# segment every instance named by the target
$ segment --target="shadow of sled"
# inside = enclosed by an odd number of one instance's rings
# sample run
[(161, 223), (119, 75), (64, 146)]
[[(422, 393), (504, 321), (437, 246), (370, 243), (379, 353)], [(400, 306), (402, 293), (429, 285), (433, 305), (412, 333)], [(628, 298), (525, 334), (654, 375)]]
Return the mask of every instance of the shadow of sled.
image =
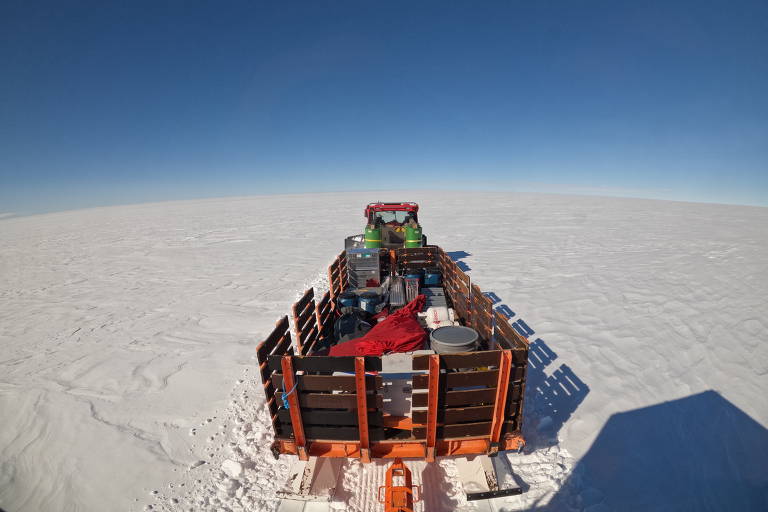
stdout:
[(768, 511), (768, 430), (716, 392), (707, 391), (692, 396), (611, 416), (586, 454), (579, 462), (567, 482), (545, 507), (531, 509), (552, 512), (573, 509), (640, 511)]
[(464, 251), (453, 251), (451, 252), (446, 252), (446, 255), (451, 258), (451, 260), (455, 262), (460, 270), (467, 272), (472, 269), (464, 262), (460, 261), (462, 259), (472, 255)]
[(557, 358), (557, 354), (549, 348), (541, 338), (538, 338), (529, 345), (529, 362), (525, 402), (529, 412), (525, 415), (523, 429), (527, 443), (525, 450), (529, 453), (538, 449), (557, 445), (559, 431), (589, 393), (590, 389), (572, 370), (568, 365), (562, 364), (548, 376), (544, 370), (548, 366)]

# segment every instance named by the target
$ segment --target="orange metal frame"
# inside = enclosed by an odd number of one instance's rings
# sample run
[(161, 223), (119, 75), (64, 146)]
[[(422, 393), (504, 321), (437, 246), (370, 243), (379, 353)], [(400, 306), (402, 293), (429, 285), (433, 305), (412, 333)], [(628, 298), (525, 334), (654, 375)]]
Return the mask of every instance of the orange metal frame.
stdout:
[(428, 398), (427, 427), (426, 430), (426, 460), (429, 462), (434, 462), (435, 458), (436, 434), (437, 428), (437, 414), (439, 394), (440, 360), (438, 355), (431, 355), (429, 359)]
[[(459, 455), (486, 454), (492, 453), (491, 443), (488, 436), (440, 440), (436, 441), (434, 453), (436, 457)], [(426, 458), (426, 451), (424, 443), (420, 441), (382, 441), (369, 443), (370, 458)], [(306, 447), (306, 453), (310, 456), (323, 457), (361, 458), (360, 442), (328, 441), (315, 440)], [(524, 446), (525, 442), (522, 435), (504, 435), (498, 446), (498, 450), (518, 450)], [(273, 443), (273, 447), (278, 453), (294, 455), (298, 455), (298, 447), (295, 440), (278, 439)]]
[(365, 357), (355, 357), (355, 377), (356, 389), (357, 411), (359, 429), (360, 447), (360, 455), (362, 462), (367, 463), (371, 461), (369, 443), (368, 416), (367, 394), (365, 374)]
[[(420, 487), (412, 485), (412, 479), (410, 471), (400, 458), (396, 458), (386, 473), (385, 481), (387, 485), (379, 487), (379, 501), (385, 504), (385, 512), (413, 512), (413, 503), (420, 500), (420, 492), (414, 494), (413, 489), (420, 489)], [(394, 477), (398, 477), (403, 479), (403, 485), (394, 485)], [(381, 490), (385, 490), (385, 495), (383, 499), (381, 497)]]
[(295, 452), (298, 456), (300, 460), (308, 460), (308, 456), (306, 448), (306, 442), (301, 415), (299, 402), (295, 387), (296, 385), (291, 356), (285, 356), (280, 360), (284, 378), (284, 393), (288, 392), (287, 397), (289, 407), (290, 417), (295, 439)]
[(494, 408), (490, 439), (492, 451), (497, 451), (501, 430), (505, 416), (505, 409), (512, 363), (512, 353), (508, 350), (504, 350), (500, 352), (499, 370)]

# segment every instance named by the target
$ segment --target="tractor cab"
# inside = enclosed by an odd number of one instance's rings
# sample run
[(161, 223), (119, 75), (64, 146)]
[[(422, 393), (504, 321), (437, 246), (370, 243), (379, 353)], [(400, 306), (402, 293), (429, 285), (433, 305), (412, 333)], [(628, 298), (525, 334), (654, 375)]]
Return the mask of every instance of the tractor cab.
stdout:
[(368, 204), (364, 212), (367, 222), (364, 241), (366, 248), (382, 248), (393, 249), (407, 247), (421, 247), (426, 245), (426, 239), (418, 222), (418, 204), (411, 202), (385, 203), (378, 202)]

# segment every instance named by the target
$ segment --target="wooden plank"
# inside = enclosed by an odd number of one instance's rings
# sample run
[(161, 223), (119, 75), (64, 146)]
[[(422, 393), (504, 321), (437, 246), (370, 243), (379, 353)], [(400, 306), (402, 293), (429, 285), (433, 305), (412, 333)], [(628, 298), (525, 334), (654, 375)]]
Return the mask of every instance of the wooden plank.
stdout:
[[(286, 331), (283, 335), (279, 340), (273, 350), (274, 355), (280, 355), (284, 354), (291, 342), (290, 339), (290, 331)], [(268, 359), (269, 355), (264, 355), (264, 361), (259, 364), (262, 369), (263, 382), (267, 379), (270, 372), (268, 371), (264, 371), (265, 366)], [(288, 340), (286, 343), (286, 339)]]
[(285, 333), (289, 328), (287, 314), (277, 321), (274, 329), (263, 342), (258, 345), (257, 350), (257, 360), (260, 362), (265, 362), (268, 355), (269, 355)]
[[(301, 391), (341, 391), (354, 392), (356, 388), (355, 383), (355, 378), (352, 374), (348, 376), (344, 375), (339, 376), (335, 375), (297, 375), (298, 387), (297, 389)], [(366, 384), (369, 389), (380, 389), (382, 386), (382, 376), (366, 375)], [(283, 380), (282, 375), (277, 373), (272, 376), (272, 382), (276, 388), (283, 389)]]
[(303, 312), (306, 307), (314, 297), (314, 289), (309, 287), (305, 292), (301, 298), (293, 305), (293, 312), (294, 316), (299, 316), (299, 314)]
[[(354, 372), (354, 356), (296, 356), (293, 361), (294, 369), (311, 372), (346, 372), (350, 374)], [(366, 364), (366, 371), (381, 371), (381, 357), (366, 356), (365, 360)], [(276, 358), (270, 355), (268, 359), (269, 368), (273, 371), (280, 372), (280, 366), (279, 357)]]
[[(305, 426), (312, 425), (339, 426), (352, 426), (357, 427), (358, 423), (356, 414), (352, 414), (348, 411), (302, 409), (302, 421)], [(373, 427), (384, 426), (383, 417), (380, 411), (368, 412), (367, 416), (369, 425)], [(278, 409), (277, 414), (280, 421), (284, 423), (290, 423), (290, 412), (286, 409)]]
[(499, 312), (496, 312), (496, 328), (505, 338), (508, 341), (512, 344), (512, 348), (527, 349), (529, 345), (529, 341), (520, 335), (509, 323), (508, 319), (504, 318)]
[[(461, 407), (457, 408), (439, 408), (437, 416), (437, 422), (443, 424), (452, 424), (466, 422), (471, 422), (490, 421), (493, 416), (494, 406), (489, 405), (487, 406)], [(426, 425), (427, 419), (427, 410), (414, 410), (412, 414), (413, 424), (419, 424)]]
[[(441, 367), (446, 369), (473, 368), (493, 366), (497, 366), (499, 359), (499, 351), (485, 351), (450, 354), (440, 354)], [(424, 370), (428, 369), (429, 361), (429, 355), (414, 355), (412, 359), (412, 368), (415, 370)]]
[(317, 310), (323, 310), (325, 307), (330, 305), (330, 293), (326, 292), (322, 297), (318, 303), (317, 301)]
[(527, 366), (528, 360), (528, 348), (524, 349), (513, 349), (513, 364), (518, 365)]
[(315, 320), (315, 310), (314, 303), (311, 302), (297, 317), (294, 317), (295, 327), (297, 332), (305, 331), (309, 328), (311, 328), (312, 324)]
[(266, 357), (268, 360), (273, 357), (278, 359), (282, 356), (288, 353), (291, 347), (291, 343), (292, 343), (290, 331), (286, 331), (284, 336), (274, 349), (273, 353)]
[[(496, 392), (495, 388), (488, 388), (477, 390), (465, 390), (444, 392), (441, 397), (441, 406), (456, 406), (478, 404), (484, 403), (489, 404), (493, 404), (495, 398)], [(412, 396), (412, 403), (414, 407), (426, 407), (428, 404), (427, 393), (414, 393)]]
[[(303, 392), (299, 394), (299, 402), (302, 408), (327, 409), (357, 409), (356, 394), (333, 394), (311, 393)], [(383, 409), (383, 399), (382, 395), (374, 394), (370, 394), (366, 396), (368, 408)]]
[(521, 429), (521, 424), (520, 417), (518, 416), (504, 423), (502, 427), (502, 435), (509, 434), (519, 434)]
[[(479, 422), (477, 423), (468, 423), (442, 426), (437, 428), (437, 438), (441, 439), (466, 437), (481, 436), (486, 436), (490, 434), (491, 422)], [(424, 438), (426, 434), (426, 427), (414, 427), (413, 434), (415, 438), (420, 439)]]
[[(343, 441), (359, 441), (358, 434), (358, 429), (356, 426), (352, 427), (332, 426), (333, 427), (309, 425), (305, 427), (305, 437), (311, 441), (320, 440)], [(383, 428), (379, 427), (369, 429), (369, 436), (371, 441), (380, 441), (385, 439), (385, 433)], [(281, 424), (283, 431), (280, 438), (289, 438), (293, 432), (290, 424)]]
[(428, 267), (432, 267), (436, 265), (436, 260), (423, 260), (419, 261), (405, 262), (398, 265), (401, 270), (407, 270), (420, 269)]
[(488, 311), (492, 310), (493, 304), (491, 300), (486, 296), (483, 293), (479, 286), (474, 284), (471, 285), (472, 295), (472, 300), (476, 303), (478, 308), (481, 308)]
[[(485, 371), (455, 372), (446, 373), (443, 377), (446, 389), (458, 387), (478, 386), (482, 385), (489, 386), (495, 386), (498, 378), (498, 370), (489, 370)], [(424, 374), (413, 375), (413, 389), (426, 389), (428, 386), (428, 376)]]
[(429, 246), (428, 247), (410, 248), (401, 248), (396, 250), (396, 253), (398, 261), (411, 259), (418, 258), (426, 256), (430, 256), (435, 258), (439, 257), (439, 252), (435, 247)]
[(331, 299), (332, 303), (335, 303), (335, 297), (337, 297), (339, 292), (338, 289), (338, 285), (333, 277), (333, 273), (335, 269), (334, 266), (335, 264), (337, 269), (338, 267), (337, 261), (329, 266), (327, 271), (329, 284), (329, 292)]
[(317, 333), (316, 325), (313, 324), (309, 330), (300, 331), (298, 337), (302, 346), (309, 343), (314, 340)]

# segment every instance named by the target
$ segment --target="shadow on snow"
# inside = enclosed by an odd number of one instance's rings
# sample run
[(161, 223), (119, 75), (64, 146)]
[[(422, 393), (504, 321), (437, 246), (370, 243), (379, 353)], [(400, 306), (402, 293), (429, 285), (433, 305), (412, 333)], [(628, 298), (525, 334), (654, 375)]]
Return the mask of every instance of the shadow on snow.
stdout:
[(566, 483), (546, 506), (530, 509), (552, 512), (588, 509), (597, 512), (619, 510), (632, 512), (653, 510), (674, 511), (768, 511), (768, 430), (719, 394), (711, 390), (676, 400), (612, 415), (602, 429), (590, 449), (578, 463)]
[(472, 270), (466, 263), (460, 260), (469, 256), (471, 256), (471, 254), (464, 251), (454, 251), (452, 252), (446, 252), (446, 255), (452, 259), (457, 265), (459, 269), (465, 272)]

